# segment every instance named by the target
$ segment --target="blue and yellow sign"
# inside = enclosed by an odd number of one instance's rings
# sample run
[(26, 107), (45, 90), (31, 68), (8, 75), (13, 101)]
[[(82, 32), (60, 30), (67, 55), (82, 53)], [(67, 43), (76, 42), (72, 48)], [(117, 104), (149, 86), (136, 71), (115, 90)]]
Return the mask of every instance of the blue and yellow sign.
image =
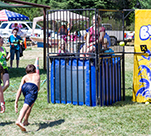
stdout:
[(141, 52), (145, 54), (135, 54), (134, 57), (134, 65), (133, 84), (133, 101), (138, 102), (147, 102), (147, 101), (151, 102), (151, 10), (135, 10), (135, 42), (134, 51), (137, 52)]

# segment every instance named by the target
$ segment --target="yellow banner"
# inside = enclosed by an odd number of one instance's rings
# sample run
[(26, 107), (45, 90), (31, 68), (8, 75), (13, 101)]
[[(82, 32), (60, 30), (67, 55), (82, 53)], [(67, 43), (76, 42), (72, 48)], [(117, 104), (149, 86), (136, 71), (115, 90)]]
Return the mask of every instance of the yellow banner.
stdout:
[(135, 54), (134, 57), (134, 64), (133, 83), (133, 101), (138, 102), (147, 102), (147, 101), (151, 102), (151, 10), (135, 10), (135, 38), (134, 51), (137, 52), (141, 52), (145, 54)]

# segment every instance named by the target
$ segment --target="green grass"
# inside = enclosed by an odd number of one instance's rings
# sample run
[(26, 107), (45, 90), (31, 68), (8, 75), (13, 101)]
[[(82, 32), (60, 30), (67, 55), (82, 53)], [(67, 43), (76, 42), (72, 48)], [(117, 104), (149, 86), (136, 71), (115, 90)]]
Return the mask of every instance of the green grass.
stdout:
[[(10, 78), (10, 86), (4, 94), (5, 99), (6, 103), (6, 111), (4, 114), (0, 114), (0, 135), (5, 136), (14, 136), (18, 135), (23, 136), (48, 136), (69, 135), (67, 136), (74, 135), (105, 135), (118, 136), (116, 135), (125, 136), (147, 136), (151, 133), (150, 122), (150, 118), (151, 104), (147, 105), (138, 103), (134, 103), (131, 101), (132, 97), (133, 70), (133, 55), (129, 56), (126, 56), (126, 63), (125, 61), (126, 71), (125, 75), (126, 81), (126, 101), (121, 101), (116, 103), (111, 106), (105, 107), (100, 107), (76, 106), (69, 104), (66, 105), (62, 104), (57, 104), (47, 103), (47, 85), (45, 81), (47, 77), (46, 72), (42, 70), (43, 66), (42, 57), (39, 58), (40, 62), (40, 66), (41, 88), (39, 94), (32, 111), (29, 119), (30, 125), (26, 127), (28, 132), (24, 133), (15, 125), (15, 122), (19, 114), (20, 113), (15, 113), (14, 105), (16, 93), (20, 83), (22, 77), (25, 73), (25, 66), (30, 63), (34, 63), (35, 58), (28, 59), (26, 58), (21, 58), (20, 63), (20, 68), (18, 69), (14, 68), (9, 70)], [(42, 51), (36, 48), (32, 48), (25, 51), (25, 55), (29, 54), (42, 53)], [(22, 95), (19, 101), (19, 110), (21, 109), (24, 101), (24, 99)]]

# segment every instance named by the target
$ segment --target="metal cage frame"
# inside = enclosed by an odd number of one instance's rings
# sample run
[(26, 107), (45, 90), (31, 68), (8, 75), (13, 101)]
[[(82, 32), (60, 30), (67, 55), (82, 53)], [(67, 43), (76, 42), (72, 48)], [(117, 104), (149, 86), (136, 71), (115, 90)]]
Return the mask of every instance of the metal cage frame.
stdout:
[[(125, 49), (123, 45), (122, 50), (123, 51), (117, 52), (115, 52), (113, 57), (112, 53), (103, 53), (102, 50), (102, 45), (98, 46), (98, 50), (102, 51), (100, 52), (96, 51), (92, 53), (78, 53), (80, 52), (74, 53), (70, 53), (66, 54), (62, 53), (58, 56), (55, 55), (59, 53), (54, 50), (54, 53), (52, 53), (52, 46), (51, 45), (51, 49), (49, 44), (50, 40), (48, 36), (49, 34), (49, 17), (50, 19), (49, 13), (52, 12), (56, 12), (65, 11), (63, 12), (71, 11), (75, 11), (79, 12), (86, 11), (86, 12), (93, 11), (95, 16), (95, 18), (99, 11), (121, 12), (122, 16), (122, 22), (123, 40), (124, 42), (124, 11), (115, 10), (93, 9), (69, 9), (67, 10), (51, 10), (47, 11), (47, 44), (46, 42), (47, 48), (47, 100), (49, 104), (50, 102), (50, 67), (53, 69), (53, 73), (51, 78), (53, 85), (53, 89), (54, 93), (52, 99), (54, 100), (53, 103), (56, 103), (55, 99), (56, 95), (56, 91), (55, 89), (58, 88), (58, 90), (59, 98), (58, 103), (68, 103), (67, 94), (69, 98), (68, 90), (69, 91), (70, 90), (71, 101), (69, 103), (80, 105), (96, 106), (98, 105), (102, 106), (107, 105), (105, 106), (110, 105), (116, 101), (125, 100), (125, 59), (124, 55)], [(77, 81), (75, 83), (77, 84), (76, 89), (76, 98), (74, 98), (73, 94), (75, 90), (73, 88), (72, 76), (73, 72), (72, 69), (74, 68), (72, 65), (73, 61), (75, 63), (76, 67), (76, 79)], [(84, 89), (86, 84), (85, 83), (87, 79), (85, 79), (84, 70), (85, 66), (89, 74), (88, 75), (89, 85), (87, 90), (89, 90), (89, 95), (87, 96), (85, 95), (86, 93)], [(82, 84), (83, 89), (84, 90), (80, 91), (79, 86), (79, 78), (81, 78), (79, 72), (79, 63), (83, 63), (83, 64), (80, 68), (82, 67), (83, 73), (82, 78), (83, 86)], [(95, 75), (95, 85), (90, 84), (94, 79), (91, 73), (91, 67), (94, 71)], [(64, 73), (64, 83), (63, 81), (64, 87), (64, 94), (62, 94), (63, 89), (62, 91), (61, 87), (62, 83), (61, 78)], [(54, 63), (58, 63), (59, 77), (55, 77), (56, 71), (56, 64)], [(69, 83), (67, 83), (67, 74), (69, 74), (70, 72), (71, 78), (70, 76), (71, 83), (70, 81), (71, 86), (69, 87)], [(58, 83), (59, 87), (60, 88), (56, 87), (55, 80), (59, 80)], [(82, 54), (86, 55), (85, 56), (81, 61), (81, 57), (78, 56)], [(105, 79), (105, 83), (101, 83), (102, 80), (103, 82), (104, 77), (108, 77), (108, 80)], [(82, 95), (83, 98), (79, 97), (79, 90)], [(88, 103), (87, 105), (87, 101), (85, 101), (86, 97), (89, 97)], [(91, 87), (95, 87), (95, 92), (92, 93), (93, 88)], [(82, 103), (81, 105), (79, 99), (82, 99)], [(71, 71), (68, 71), (67, 68), (70, 68)], [(58, 48), (58, 40), (57, 42), (57, 50)], [(106, 54), (108, 54), (112, 56), (106, 56)], [(85, 63), (89, 63), (86, 67)], [(65, 70), (63, 71), (65, 72), (61, 72), (61, 69)], [(116, 84), (120, 81), (120, 85)], [(96, 29), (95, 31), (95, 38), (96, 36)], [(101, 89), (103, 89), (106, 91), (101, 91)], [(75, 102), (73, 99), (76, 99), (76, 104)], [(56, 58), (59, 61), (55, 61)], [(85, 62), (86, 59), (89, 62)], [(63, 66), (65, 68), (62, 68), (62, 64)], [(52, 40), (51, 38), (51, 42), (52, 44)], [(69, 45), (71, 46), (71, 42)], [(50, 66), (50, 64), (54, 64)], [(113, 79), (113, 81), (109, 80)], [(116, 89), (119, 91), (115, 91)], [(51, 51), (50, 53), (49, 50), (51, 50)], [(92, 100), (95, 99), (95, 101)], [(91, 96), (94, 95), (96, 96)], [(63, 96), (64, 98), (61, 97)]]

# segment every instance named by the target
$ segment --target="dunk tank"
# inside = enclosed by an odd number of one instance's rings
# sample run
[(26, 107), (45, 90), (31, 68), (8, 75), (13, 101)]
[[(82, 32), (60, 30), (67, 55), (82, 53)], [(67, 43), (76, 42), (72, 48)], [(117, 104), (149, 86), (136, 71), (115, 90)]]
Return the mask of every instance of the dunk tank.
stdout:
[[(48, 102), (51, 100), (52, 103), (57, 103), (78, 105), (95, 106), (99, 105), (102, 106), (106, 106), (110, 105), (114, 103), (125, 99), (124, 70), (124, 46), (119, 46), (119, 41), (122, 41), (124, 37), (123, 22), (123, 12), (114, 10), (110, 11), (108, 10), (84, 9), (73, 9), (69, 10), (53, 10), (47, 11), (47, 36), (47, 44), (50, 43), (47, 47), (47, 90)], [(102, 29), (102, 25), (106, 29), (104, 38), (108, 39), (107, 40), (107, 49), (102, 46), (103, 42), (98, 40), (96, 36), (101, 35), (99, 30)], [(94, 26), (94, 31), (91, 36), (95, 39), (93, 45), (89, 45), (88, 38), (90, 34), (90, 29)], [(98, 20), (97, 16), (100, 16), (99, 25), (96, 24)], [(51, 30), (51, 33), (48, 31)]]
[(139, 52), (138, 53), (134, 55), (134, 67), (133, 84), (133, 101), (136, 102), (151, 102), (151, 42), (150, 44), (151, 36), (150, 38), (151, 34), (151, 10), (147, 10), (143, 9), (145, 10), (135, 10), (135, 44), (134, 48), (135, 52)]

